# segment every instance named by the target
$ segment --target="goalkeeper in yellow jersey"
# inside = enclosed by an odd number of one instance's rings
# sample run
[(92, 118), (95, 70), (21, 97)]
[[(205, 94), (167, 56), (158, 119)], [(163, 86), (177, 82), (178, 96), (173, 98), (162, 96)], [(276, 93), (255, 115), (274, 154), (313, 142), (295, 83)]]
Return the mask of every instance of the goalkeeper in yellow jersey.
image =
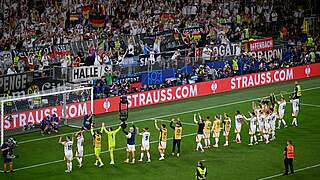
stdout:
[[(94, 155), (95, 153), (96, 159), (95, 166), (102, 167), (103, 165), (104, 167), (104, 165), (100, 157), (101, 151), (101, 146), (102, 136), (101, 132), (102, 132), (101, 130), (99, 131), (96, 130), (96, 131), (93, 130), (93, 126), (91, 124), (91, 128), (90, 130), (93, 137)], [(98, 161), (101, 164), (98, 166)]]
[(115, 138), (117, 133), (120, 131), (121, 127), (120, 125), (116, 130), (112, 130), (111, 126), (110, 128), (109, 126), (108, 131), (107, 128), (106, 128), (104, 123), (102, 123), (101, 133), (102, 132), (103, 132), (107, 133), (108, 137), (108, 148), (110, 155), (110, 164), (112, 165), (114, 164), (114, 160), (113, 151), (115, 150), (116, 140)]

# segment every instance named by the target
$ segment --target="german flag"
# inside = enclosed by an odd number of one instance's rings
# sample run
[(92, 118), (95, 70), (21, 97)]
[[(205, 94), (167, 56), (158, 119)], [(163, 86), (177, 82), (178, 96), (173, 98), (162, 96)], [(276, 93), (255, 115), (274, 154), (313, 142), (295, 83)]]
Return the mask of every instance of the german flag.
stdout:
[(160, 17), (160, 19), (162, 22), (166, 22), (172, 20), (176, 19), (175, 18), (174, 14), (170, 13), (162, 13)]
[(192, 39), (196, 40), (200, 40), (201, 38), (201, 32), (193, 32), (192, 35)]
[(107, 16), (90, 16), (89, 21), (92, 27), (95, 28), (99, 28), (104, 27), (105, 23), (105, 17)]
[(79, 21), (80, 17), (80, 15), (75, 13), (71, 13), (73, 14), (70, 14), (69, 20), (72, 21)]
[(91, 9), (90, 5), (85, 5), (83, 6), (82, 7), (82, 12), (83, 16), (87, 19), (89, 18), (90, 11)]

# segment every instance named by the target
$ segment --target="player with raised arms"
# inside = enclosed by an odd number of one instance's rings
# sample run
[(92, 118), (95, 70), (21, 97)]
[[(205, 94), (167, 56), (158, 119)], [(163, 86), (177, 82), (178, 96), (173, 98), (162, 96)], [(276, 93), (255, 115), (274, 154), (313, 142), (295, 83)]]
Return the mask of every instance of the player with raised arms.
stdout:
[(204, 148), (210, 148), (210, 138), (212, 126), (212, 121), (211, 123), (210, 118), (211, 117), (207, 116), (205, 121), (204, 134), (204, 141), (205, 145)]
[(160, 155), (159, 161), (160, 159), (160, 161), (165, 159), (165, 154), (167, 139), (167, 129), (165, 124), (162, 124), (160, 129), (157, 124), (157, 120), (155, 120), (155, 126), (156, 128), (159, 132), (159, 144), (158, 148)]
[(266, 145), (267, 144), (271, 143), (270, 142), (269, 140), (270, 136), (269, 138), (270, 126), (270, 111), (268, 110), (266, 111), (264, 111), (262, 115), (262, 117), (264, 121), (264, 127), (263, 132)]
[(114, 163), (114, 157), (113, 153), (115, 149), (116, 143), (116, 134), (120, 131), (121, 127), (120, 125), (116, 130), (113, 130), (110, 126), (108, 129), (105, 127), (105, 123), (102, 123), (102, 127), (101, 132), (105, 132), (107, 134), (108, 138), (108, 149), (110, 156), (110, 164), (113, 165)]
[(83, 168), (83, 162), (82, 164), (84, 153), (84, 138), (83, 133), (84, 132), (80, 131), (79, 132), (75, 134), (75, 136), (77, 140), (77, 150), (75, 154), (76, 154), (77, 161), (78, 161), (80, 169), (82, 166)]
[(287, 127), (286, 123), (284, 119), (286, 105), (286, 101), (285, 99), (281, 94), (281, 100), (279, 101), (277, 101), (279, 109), (278, 107), (278, 124), (277, 129), (280, 129), (281, 127), (281, 122), (283, 125), (285, 129)]
[[(93, 137), (94, 155), (95, 153), (96, 160), (94, 165), (96, 166), (100, 167), (104, 166), (104, 163), (102, 161), (100, 156), (101, 152), (102, 135), (102, 131), (100, 130), (101, 131), (95, 130), (94, 132), (93, 127), (93, 126), (91, 123), (91, 127), (90, 130), (91, 134)], [(100, 163), (100, 165), (98, 166), (98, 163)]]
[(240, 136), (242, 125), (244, 121), (243, 115), (241, 114), (239, 110), (237, 110), (235, 116), (235, 135), (236, 133), (235, 140), (234, 140), (237, 144), (241, 143), (241, 134)]
[[(180, 151), (182, 135), (182, 124), (179, 118), (178, 117), (176, 122), (173, 118), (170, 123), (170, 127), (174, 130), (173, 142), (172, 153), (173, 157), (175, 154), (175, 149), (177, 145), (177, 154), (176, 154), (178, 158), (180, 155)], [(175, 126), (174, 124), (175, 122)]]
[(269, 118), (270, 127), (269, 136), (271, 137), (270, 139), (271, 141), (275, 140), (276, 136), (275, 137), (276, 133), (276, 121), (278, 117), (277, 111), (275, 109), (271, 108), (270, 109), (270, 120)]
[(253, 144), (254, 141), (256, 145), (257, 143), (258, 145), (257, 136), (256, 138), (256, 133), (258, 121), (257, 117), (255, 113), (256, 112), (252, 112), (251, 114), (250, 112), (250, 118), (248, 118), (245, 116), (242, 117), (247, 121), (249, 121), (250, 126), (249, 127), (250, 143), (247, 145), (252, 146)]
[(66, 160), (67, 168), (65, 171), (66, 173), (70, 173), (72, 172), (72, 168), (73, 152), (72, 148), (73, 144), (73, 136), (72, 139), (68, 136), (65, 137), (67, 138), (63, 141), (62, 142), (62, 137), (59, 138), (59, 144), (62, 144), (64, 147), (64, 159)]
[(149, 151), (150, 149), (150, 135), (149, 128), (145, 127), (143, 130), (143, 132), (139, 133), (138, 134), (142, 136), (141, 152), (141, 156), (140, 157), (139, 162), (142, 162), (143, 161), (144, 153), (146, 153), (148, 159), (147, 162), (150, 163), (151, 161), (151, 156)]
[(204, 129), (205, 123), (201, 117), (200, 113), (198, 113), (199, 121), (197, 119), (196, 114), (194, 114), (194, 123), (198, 125), (197, 133), (196, 138), (197, 147), (196, 145), (196, 151), (199, 151), (200, 148), (201, 152), (204, 152), (203, 145), (202, 147), (201, 141), (204, 137)]

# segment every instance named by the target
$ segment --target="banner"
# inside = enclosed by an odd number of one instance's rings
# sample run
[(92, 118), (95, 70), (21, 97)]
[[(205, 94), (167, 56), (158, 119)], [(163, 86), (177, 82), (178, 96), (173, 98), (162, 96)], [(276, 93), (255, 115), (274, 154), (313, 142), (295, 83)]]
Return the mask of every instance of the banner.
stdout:
[(28, 74), (26, 73), (22, 73), (24, 74), (17, 74), (2, 76), (0, 76), (0, 94), (4, 94), (10, 92), (22, 91), (26, 89), (29, 78), (28, 80)]
[(58, 80), (49, 78), (40, 78), (42, 79), (38, 79), (30, 83), (29, 84), (26, 90), (26, 94), (30, 94), (37, 93), (41, 91), (44, 91), (56, 88), (62, 86), (63, 86), (64, 82), (62, 80)]
[(280, 58), (278, 59), (282, 60), (283, 53), (283, 49), (275, 49), (271, 50), (265, 51), (249, 52), (249, 55), (254, 57), (255, 58), (264, 58), (269, 60), (273, 58)]
[(229, 44), (223, 44), (211, 47), (210, 47), (212, 50), (212, 56), (215, 57), (233, 56), (237, 56), (241, 55), (241, 44), (236, 44), (233, 43)]
[(10, 51), (4, 51), (0, 52), (0, 61), (10, 61), (11, 63), (12, 59), (12, 55)]
[(86, 81), (98, 79), (102, 78), (105, 74), (106, 73), (111, 71), (111, 66), (103, 65), (101, 66), (89, 66), (77, 67), (73, 67), (71, 70), (71, 75), (68, 77), (70, 78), (69, 81), (76, 82)]
[(249, 42), (250, 51), (252, 52), (261, 51), (267, 51), (272, 50), (274, 46), (274, 42), (272, 37), (269, 38), (259, 39), (258, 40), (250, 41)]
[[(202, 96), (211, 95), (218, 93), (241, 89), (248, 88), (282, 82), (318, 76), (320, 76), (320, 63), (290, 68), (250, 74), (205, 82), (187, 85), (173, 87), (160, 89), (132, 94), (127, 95), (129, 104), (129, 108), (134, 108), (158, 104)], [(27, 123), (40, 123), (42, 117), (56, 113), (60, 116), (62, 115), (62, 106), (55, 106), (53, 107), (43, 108), (41, 109), (15, 113), (11, 121), (7, 120), (5, 122), (5, 129), (7, 130), (21, 127)], [(120, 96), (94, 100), (94, 114), (101, 114), (120, 110), (119, 109)], [(90, 113), (90, 101), (89, 101), (79, 103), (69, 104), (67, 108), (67, 118), (78, 118), (83, 116), (87, 113)]]
[[(77, 55), (79, 51), (88, 51), (90, 48), (94, 47), (98, 47), (99, 41), (98, 39), (89, 39), (91, 40), (77, 41), (64, 44), (53, 45), (49, 46), (35, 47), (22, 50), (23, 51), (12, 50), (12, 56), (19, 56), (20, 58), (25, 57), (29, 57), (34, 55), (36, 56), (38, 55), (40, 51), (42, 51), (42, 55), (45, 54), (50, 55), (48, 56), (53, 56), (57, 54), (61, 54), (72, 53), (72, 54)], [(1, 58), (1, 53), (0, 56)]]

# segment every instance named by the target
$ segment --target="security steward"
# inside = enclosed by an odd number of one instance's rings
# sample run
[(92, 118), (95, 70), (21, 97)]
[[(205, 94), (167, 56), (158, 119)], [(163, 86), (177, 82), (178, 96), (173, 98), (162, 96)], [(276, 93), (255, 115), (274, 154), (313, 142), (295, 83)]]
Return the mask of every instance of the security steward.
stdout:
[(285, 148), (283, 153), (284, 157), (285, 173), (282, 175), (288, 175), (289, 169), (290, 167), (290, 174), (293, 174), (294, 172), (293, 164), (294, 156), (294, 146), (292, 145), (292, 141), (290, 140), (287, 141), (287, 146)]
[(196, 173), (196, 180), (206, 180), (207, 174), (207, 169), (200, 160), (197, 164)]

